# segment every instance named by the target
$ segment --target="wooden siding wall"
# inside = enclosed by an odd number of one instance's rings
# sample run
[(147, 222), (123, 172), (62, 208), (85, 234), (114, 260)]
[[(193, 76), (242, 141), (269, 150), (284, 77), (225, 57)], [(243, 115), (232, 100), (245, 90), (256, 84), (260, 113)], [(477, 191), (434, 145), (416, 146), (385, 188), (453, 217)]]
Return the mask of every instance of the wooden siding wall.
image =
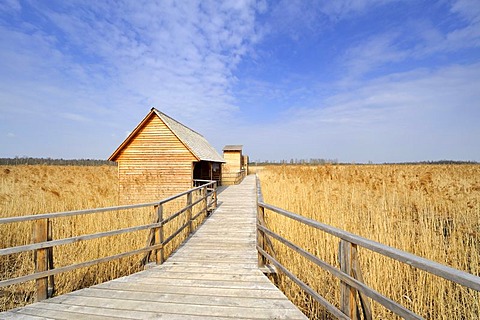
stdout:
[(242, 151), (224, 151), (224, 158), (226, 162), (223, 166), (222, 171), (222, 185), (230, 185), (234, 184), (237, 179), (237, 174), (241, 171), (242, 167), (242, 162), (243, 158), (241, 152)]
[(152, 116), (127, 146), (121, 152), (117, 160), (118, 164), (120, 204), (129, 204), (154, 201), (185, 191), (192, 186), (192, 178), (193, 162), (196, 158), (158, 117)]
[(242, 166), (242, 155), (240, 151), (233, 151), (235, 152), (229, 151), (224, 151), (224, 158), (226, 162), (224, 166), (224, 171), (227, 173), (235, 173), (240, 171)]

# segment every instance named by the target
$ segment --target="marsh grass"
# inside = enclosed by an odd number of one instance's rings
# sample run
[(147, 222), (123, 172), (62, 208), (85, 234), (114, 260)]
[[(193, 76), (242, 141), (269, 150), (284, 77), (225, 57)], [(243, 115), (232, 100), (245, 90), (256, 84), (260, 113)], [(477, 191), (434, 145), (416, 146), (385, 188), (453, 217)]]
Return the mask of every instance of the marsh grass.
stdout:
[[(258, 170), (265, 202), (379, 242), (476, 275), (480, 275), (480, 166), (476, 165), (323, 165), (319, 166), (266, 166)], [(367, 284), (376, 290), (423, 316), (430, 319), (477, 319), (480, 312), (480, 294), (440, 278), (361, 248), (359, 252), (363, 275)], [(315, 254), (326, 262), (337, 266), (338, 239), (301, 225), (296, 222), (267, 211), (266, 221), (272, 229)], [(339, 295), (339, 281), (276, 242), (275, 247), (276, 255), (287, 267), (338, 307)], [(303, 294), (285, 278), (280, 276), (277, 282), (290, 298), (312, 318), (330, 318), (323, 309)], [(394, 315), (380, 305), (373, 304), (374, 318), (379, 319), (396, 319)]]
[[(58, 166), (37, 165), (33, 166), (0, 166), (0, 217), (15, 216), (113, 206), (118, 205), (118, 181), (116, 168), (109, 166)], [(157, 215), (154, 207), (91, 214), (51, 219), (53, 240), (153, 223)], [(141, 248), (146, 246), (149, 231), (147, 230), (54, 247), (54, 264), (56, 268), (112, 255)], [(55, 276), (56, 295), (65, 293), (140, 271), (144, 267), (139, 263), (145, 255), (141, 254), (63, 273)], [(33, 252), (25, 252), (18, 254), (0, 257), (0, 280), (34, 273)], [(0, 311), (34, 302), (34, 281), (0, 289)], [(22, 222), (0, 226), (1, 248), (16, 246), (31, 243), (33, 222)], [(164, 205), (164, 218), (171, 215), (186, 205), (186, 195)], [(180, 226), (186, 223), (186, 214), (181, 215), (165, 225), (165, 239), (169, 236)], [(167, 258), (188, 235), (185, 229), (181, 234), (165, 247), (165, 254)], [(203, 204), (198, 204), (192, 209), (197, 213)], [(195, 228), (203, 219), (202, 215), (194, 224)], [(200, 198), (200, 192), (195, 193), (193, 200)]]
[[(356, 166), (324, 165), (320, 166), (269, 166), (259, 170), (264, 197), (266, 202), (365, 237), (477, 275), (480, 271), (480, 165), (402, 165)], [(36, 166), (0, 166), (0, 217), (83, 209), (118, 205), (118, 181), (115, 167)], [(429, 319), (476, 319), (480, 313), (480, 297), (478, 293), (360, 248), (360, 262), (366, 283), (378, 291)], [(53, 223), (53, 239), (98, 232), (153, 222), (155, 215), (154, 208), (146, 208), (55, 219)], [(147, 242), (148, 230), (135, 233), (63, 246), (54, 249), (54, 265), (58, 267), (143, 247)], [(142, 270), (140, 262), (143, 254), (69, 272), (55, 276), (56, 292), (60, 294)], [(276, 231), (333, 265), (337, 265), (338, 239), (267, 212), (267, 223)], [(277, 257), (291, 270), (338, 307), (339, 281), (279, 244), (274, 244)], [(290, 298), (312, 318), (329, 318), (326, 312), (286, 278), (279, 275), (277, 282)], [(19, 254), (0, 257), (0, 275), (2, 279), (33, 273), (33, 252)], [(34, 282), (27, 283), (0, 289), (0, 311), (32, 302), (34, 295)], [(0, 225), (0, 248), (31, 243), (32, 222)], [(378, 304), (373, 304), (375, 319), (396, 319), (393, 315)], [(186, 203), (183, 197), (165, 207), (165, 216), (171, 215)], [(183, 215), (167, 226), (165, 238), (186, 221)], [(167, 247), (166, 254), (170, 255), (187, 235), (185, 231)]]

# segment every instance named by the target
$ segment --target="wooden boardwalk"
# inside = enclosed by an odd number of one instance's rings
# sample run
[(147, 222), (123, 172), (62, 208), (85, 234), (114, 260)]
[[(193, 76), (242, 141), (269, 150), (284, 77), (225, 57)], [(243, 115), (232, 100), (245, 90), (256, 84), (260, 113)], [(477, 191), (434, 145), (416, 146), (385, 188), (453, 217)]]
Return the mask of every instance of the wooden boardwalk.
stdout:
[(251, 175), (246, 177), (240, 185), (230, 186), (218, 195), (219, 207), (198, 231), (171, 257), (163, 264), (135, 274), (6, 312), (0, 314), (1, 319), (139, 319), (307, 319), (257, 268), (256, 235), (256, 191), (255, 176)]

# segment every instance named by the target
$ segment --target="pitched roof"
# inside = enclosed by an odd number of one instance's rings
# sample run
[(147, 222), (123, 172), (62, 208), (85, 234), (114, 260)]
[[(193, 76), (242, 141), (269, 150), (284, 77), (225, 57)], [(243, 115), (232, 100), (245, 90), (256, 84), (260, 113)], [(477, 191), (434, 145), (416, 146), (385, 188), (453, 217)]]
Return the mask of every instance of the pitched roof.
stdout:
[(223, 149), (223, 151), (242, 151), (243, 145), (226, 145)]
[(177, 121), (156, 109), (152, 108), (150, 112), (135, 129), (115, 151), (109, 158), (110, 161), (114, 161), (119, 152), (123, 149), (136, 134), (147, 120), (153, 115), (158, 116), (186, 147), (198, 160), (216, 162), (226, 162), (201, 134), (189, 128)]

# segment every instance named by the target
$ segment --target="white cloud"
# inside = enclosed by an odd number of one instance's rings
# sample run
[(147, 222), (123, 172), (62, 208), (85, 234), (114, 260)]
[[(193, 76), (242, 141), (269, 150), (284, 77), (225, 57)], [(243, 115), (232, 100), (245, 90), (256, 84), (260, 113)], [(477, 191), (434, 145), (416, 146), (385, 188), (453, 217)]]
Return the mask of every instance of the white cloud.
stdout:
[[(357, 123), (372, 125), (391, 122), (396, 123), (404, 121), (414, 124), (424, 123), (424, 125), (432, 121), (449, 121), (449, 115), (467, 113), (472, 117), (480, 116), (480, 111), (477, 107), (477, 102), (480, 97), (480, 92), (476, 89), (480, 81), (480, 64), (463, 66), (455, 65), (432, 71), (421, 69), (409, 72), (394, 74), (378, 78), (369, 82), (365, 82), (360, 86), (330, 97), (324, 101), (324, 105), (320, 108), (308, 109), (301, 109), (292, 112), (297, 121), (306, 121), (312, 123), (332, 122), (345, 123)], [(453, 130), (456, 126), (450, 126), (444, 130)]]
[(21, 9), (21, 5), (19, 0), (4, 0), (0, 2), (0, 11), (3, 11), (11, 13), (12, 12), (19, 12)]
[[(22, 112), (43, 120), (35, 126), (52, 124), (58, 116), (79, 122), (92, 119), (91, 125), (116, 127), (120, 130), (132, 129), (153, 105), (199, 131), (213, 130), (217, 119), (232, 117), (238, 110), (231, 93), (231, 87), (235, 80), (233, 74), (241, 59), (258, 39), (255, 23), (255, 15), (257, 4), (253, 1), (229, 1), (220, 3), (213, 1), (164, 2), (143, 1), (107, 3), (101, 2), (29, 2), (27, 6), (39, 20), (24, 21), (22, 16), (13, 14), (10, 18), (19, 22), (0, 25), (0, 38), (9, 45), (0, 47), (0, 84), (0, 109), (11, 118)], [(259, 9), (264, 11), (265, 3), (259, 3)]]
[(91, 120), (82, 115), (74, 113), (66, 112), (61, 112), (63, 113), (59, 113), (58, 115), (65, 119), (77, 122), (82, 122), (89, 121)]
[(397, 40), (400, 34), (393, 32), (373, 36), (368, 39), (363, 40), (358, 44), (349, 48), (345, 53), (343, 57), (346, 70), (346, 74), (350, 77), (357, 77), (369, 72), (383, 65), (402, 61), (408, 57), (409, 51), (401, 50), (397, 47)]
[(359, 14), (364, 13), (369, 10), (377, 6), (397, 1), (399, 0), (337, 0), (335, 1), (327, 1), (323, 2), (320, 6), (322, 11), (326, 14), (332, 19), (337, 20), (348, 18), (351, 14)]
[(430, 17), (419, 16), (410, 18), (401, 25), (385, 29), (378, 33), (373, 33), (366, 38), (362, 38), (353, 43), (341, 57), (348, 79), (361, 77), (373, 71), (377, 71), (384, 67), (398, 66), (402, 63), (426, 60), (441, 54), (448, 54), (458, 52), (465, 49), (476, 48), (480, 47), (480, 5), (473, 9), (474, 5), (471, 1), (459, 1), (452, 4), (451, 9), (452, 14), (464, 17), (464, 24), (452, 23), (448, 28), (444, 26), (438, 26), (438, 22), (429, 21)]
[(468, 21), (474, 22), (476, 23), (480, 22), (480, 6), (477, 0), (458, 0), (453, 2), (451, 9), (451, 11), (458, 14), (462, 16)]
[[(245, 129), (245, 137), (245, 145), (262, 145), (252, 151), (259, 159), (322, 158), (337, 158), (342, 161), (366, 162), (370, 160), (377, 162), (452, 159), (474, 160), (480, 157), (479, 148), (472, 149), (472, 145), (479, 145), (475, 141), (480, 135), (480, 127), (476, 124), (480, 118), (480, 111), (478, 104), (480, 93), (477, 89), (480, 82), (480, 64), (466, 66), (454, 65), (431, 71), (423, 69), (381, 77), (347, 89), (340, 86), (341, 92), (326, 99), (318, 101), (315, 106), (302, 108), (293, 108), (280, 119), (270, 125), (265, 123)], [(281, 144), (271, 143), (280, 140)]]
[[(126, 91), (174, 108), (180, 104), (192, 112), (204, 109), (235, 110), (228, 95), (233, 72), (241, 56), (247, 52), (255, 38), (255, 7), (252, 1), (236, 2), (225, 2), (219, 7), (217, 3), (204, 1), (169, 4), (146, 1), (142, 4), (129, 2), (114, 6), (91, 4), (64, 4), (57, 7), (36, 3), (37, 10), (54, 24), (54, 28), (45, 29), (39, 26), (35, 33), (40, 45), (36, 44), (41, 50), (39, 55), (28, 42), (33, 38), (30, 34), (4, 30), (11, 38), (12, 47), (10, 54), (21, 45), (23, 55), (18, 64), (33, 61), (29, 71), (48, 71), (47, 75), (56, 80), (61, 76), (84, 80), (81, 84), (87, 90), (89, 85), (99, 85)], [(49, 56), (48, 69), (35, 57)], [(222, 97), (217, 92), (228, 93)], [(60, 33), (51, 31), (59, 28)]]

